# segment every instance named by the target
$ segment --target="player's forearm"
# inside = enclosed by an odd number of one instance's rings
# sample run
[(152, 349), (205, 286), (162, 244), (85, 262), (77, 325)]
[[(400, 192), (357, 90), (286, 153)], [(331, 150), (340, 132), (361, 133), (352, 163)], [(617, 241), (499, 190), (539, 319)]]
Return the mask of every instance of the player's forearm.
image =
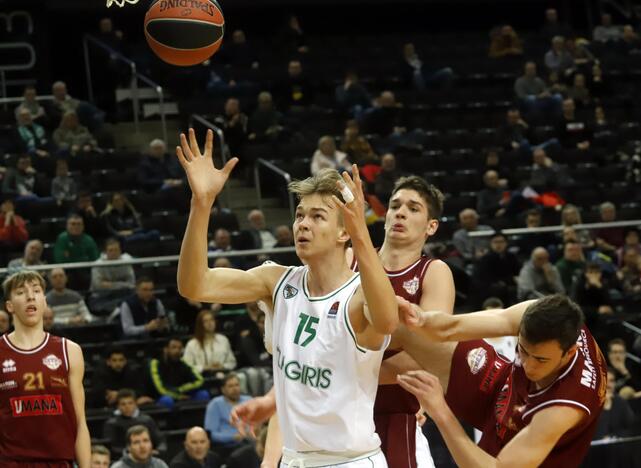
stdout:
[(177, 274), (177, 285), (180, 294), (189, 299), (196, 299), (202, 282), (208, 269), (207, 244), (207, 238), (208, 228), (211, 206), (206, 203), (192, 200), (190, 213), (180, 252)]
[(91, 462), (91, 439), (87, 425), (84, 422), (79, 425), (75, 443), (75, 450), (76, 462), (79, 468), (90, 468)]
[(474, 443), (465, 432), (460, 424), (448, 406), (446, 405), (435, 413), (430, 415), (437, 426), (447, 446), (457, 465), (462, 468), (489, 468), (496, 467), (496, 459), (488, 454)]
[(352, 237), (352, 243), (354, 254), (358, 262), (362, 288), (369, 309), (372, 325), (377, 332), (383, 334), (390, 334), (397, 328), (399, 320), (398, 313), (398, 306), (393, 288), (387, 276), (376, 251), (373, 246), (369, 236), (366, 232), (362, 237)]
[(282, 454), (282, 450), (283, 442), (279, 424), (278, 417), (275, 413), (270, 419), (268, 426), (268, 430), (263, 458), (261, 465), (261, 468), (275, 468), (277, 467)]

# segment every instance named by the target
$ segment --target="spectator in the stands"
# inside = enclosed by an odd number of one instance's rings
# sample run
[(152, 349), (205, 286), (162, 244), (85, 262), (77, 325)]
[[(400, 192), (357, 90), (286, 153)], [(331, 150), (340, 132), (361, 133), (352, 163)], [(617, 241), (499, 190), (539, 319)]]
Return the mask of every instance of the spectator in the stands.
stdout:
[(490, 239), (490, 250), (477, 261), (474, 272), (476, 287), (479, 293), (480, 302), (488, 297), (493, 296), (500, 298), (505, 303), (511, 303), (515, 302), (516, 296), (516, 279), (519, 274), (521, 266), (517, 256), (508, 251), (508, 241), (506, 236), (500, 232), (496, 232)]
[(108, 349), (106, 359), (97, 366), (92, 379), (93, 383), (92, 393), (93, 399), (92, 404), (97, 407), (112, 407), (116, 405), (117, 401), (118, 392), (123, 389), (130, 389), (136, 392), (140, 395), (136, 400), (137, 405), (142, 405), (153, 402), (151, 398), (142, 394), (143, 388), (140, 376), (140, 371), (138, 367), (128, 361), (124, 349), (116, 345)]
[(257, 108), (251, 116), (248, 123), (249, 133), (248, 139), (251, 141), (264, 142), (278, 140), (285, 130), (283, 119), (283, 115), (275, 109), (271, 93), (264, 91), (258, 95), (258, 104)]
[(52, 117), (58, 122), (66, 112), (76, 112), (80, 103), (77, 99), (71, 97), (68, 93), (66, 83), (62, 81), (58, 81), (52, 84), (52, 94), (53, 96), (52, 109), (56, 115)]
[(334, 138), (332, 136), (326, 135), (319, 139), (317, 148), (314, 153), (311, 160), (310, 169), (312, 175), (316, 175), (321, 169), (329, 168), (336, 169), (340, 171), (345, 170), (351, 170), (351, 166), (346, 154), (341, 151), (337, 150)]
[(136, 393), (133, 389), (123, 388), (117, 392), (116, 399), (116, 407), (112, 417), (106, 420), (103, 426), (103, 437), (108, 440), (113, 454), (122, 454), (127, 444), (126, 437), (128, 429), (134, 426), (141, 425), (148, 429), (153, 445), (157, 451), (163, 452), (167, 449), (164, 435), (163, 435), (154, 419), (150, 416), (141, 412), (136, 401)]
[(101, 312), (105, 314), (110, 313), (115, 307), (119, 305), (123, 297), (129, 296), (135, 288), (135, 274), (132, 265), (123, 265), (105, 266), (112, 262), (120, 260), (130, 260), (133, 258), (127, 253), (123, 253), (120, 241), (115, 238), (108, 238), (105, 242), (105, 248), (96, 262), (97, 266), (91, 269), (91, 281), (89, 301), (91, 306), (91, 310), (95, 313)]
[(210, 250), (216, 252), (225, 252), (233, 250), (231, 243), (231, 234), (227, 229), (223, 228), (218, 228), (214, 233), (214, 239), (210, 242), (209, 247)]
[(27, 230), (25, 221), (20, 215), (16, 214), (14, 203), (11, 199), (5, 199), (0, 205), (0, 247), (12, 250), (19, 248), (29, 239), (29, 234)]
[(498, 28), (494, 28), (490, 33), (490, 39), (491, 41), (488, 54), (490, 58), (500, 58), (514, 56), (521, 56), (523, 53), (523, 47), (522, 42), (515, 30), (511, 25), (505, 25)]
[(159, 458), (153, 456), (154, 448), (149, 431), (144, 425), (136, 425), (129, 428), (126, 434), (127, 452), (122, 458), (111, 466), (111, 468), (168, 468), (167, 464)]
[(191, 366), (199, 373), (225, 370), (226, 371), (235, 369), (237, 363), (229, 341), (225, 335), (216, 332), (216, 320), (214, 314), (211, 310), (205, 309), (200, 311), (197, 317), (194, 332), (194, 337), (187, 342), (183, 358), (185, 362)]
[(640, 236), (638, 228), (634, 227), (627, 227), (624, 232), (624, 242), (622, 246), (617, 251), (617, 264), (622, 267), (623, 263), (623, 259), (625, 250), (632, 249), (636, 251), (641, 256), (641, 247)]
[(179, 164), (175, 155), (169, 154), (165, 143), (162, 139), (153, 139), (149, 144), (148, 152), (140, 160), (137, 170), (137, 180), (139, 185), (147, 192), (155, 192), (159, 190), (165, 190), (183, 186), (183, 175)]
[(233, 70), (242, 71), (246, 71), (250, 69), (258, 69), (260, 65), (256, 52), (247, 39), (246, 33), (242, 29), (237, 29), (232, 32), (231, 41), (227, 41), (224, 48), (221, 51), (221, 59), (225, 64)]
[(217, 125), (223, 129), (226, 144), (228, 148), (231, 157), (241, 154), (242, 148), (247, 139), (249, 119), (247, 115), (241, 111), (240, 102), (237, 98), (231, 97), (225, 103), (224, 110), (224, 114), (218, 116), (213, 120)]
[(34, 122), (32, 115), (29, 109), (25, 107), (21, 107), (17, 113), (17, 120), (15, 144), (17, 151), (27, 153), (39, 157), (46, 157), (50, 156), (50, 152), (51, 146), (45, 128), (38, 123)]
[(562, 36), (555, 36), (551, 42), (551, 48), (545, 53), (544, 60), (546, 66), (549, 71), (557, 72), (560, 76), (564, 76), (573, 70), (574, 65), (574, 61), (571, 55), (566, 48), (565, 38)]
[(461, 228), (456, 231), (453, 235), (452, 240), (453, 245), (466, 262), (473, 262), (477, 260), (487, 253), (489, 246), (489, 241), (487, 237), (472, 237), (468, 235), (472, 232), (481, 231), (490, 231), (494, 230), (490, 226), (478, 224), (479, 216), (477, 212), (471, 208), (465, 208), (459, 214), (459, 221)]
[(582, 224), (582, 218), (578, 208), (574, 205), (570, 204), (566, 204), (561, 211), (561, 224), (565, 227), (572, 227), (576, 233), (578, 241), (580, 242), (582, 248), (588, 250), (594, 248), (594, 242), (588, 230), (586, 229), (578, 229), (573, 226)]
[[(615, 439), (632, 435), (636, 418), (635, 414), (627, 401), (617, 394), (615, 387), (616, 380), (615, 371), (608, 367), (605, 399), (602, 413), (599, 417), (594, 435), (592, 440), (607, 439)], [(626, 451), (623, 445), (620, 449), (608, 451), (609, 467), (616, 467), (631, 466), (630, 462), (622, 464), (617, 463), (617, 459), (621, 458), (620, 455)]]
[(31, 157), (26, 154), (21, 154), (17, 159), (15, 168), (9, 168), (6, 173), (3, 179), (2, 191), (3, 195), (17, 198), (15, 200), (36, 201), (40, 198), (35, 191), (37, 172), (32, 166)]
[(225, 378), (221, 389), (222, 395), (214, 398), (209, 403), (205, 414), (204, 427), (209, 433), (211, 438), (213, 450), (224, 460), (235, 450), (248, 442), (230, 422), (230, 414), (233, 407), (250, 399), (249, 395), (242, 395), (241, 392), (240, 380), (236, 374), (230, 373)]
[(521, 301), (529, 299), (537, 299), (550, 294), (561, 293), (565, 292), (559, 273), (555, 266), (550, 262), (548, 251), (543, 247), (537, 247), (532, 251), (530, 259), (522, 267), (517, 280), (517, 299)]
[(90, 468), (109, 468), (111, 461), (111, 455), (109, 449), (103, 445), (92, 445), (91, 450), (91, 463)]
[(615, 378), (615, 390), (621, 396), (626, 399), (639, 396), (638, 394), (641, 389), (641, 367), (632, 360), (627, 357), (627, 351), (625, 341), (620, 338), (616, 338), (609, 341), (607, 345), (607, 356), (610, 367), (614, 374)]
[(595, 262), (590, 262), (586, 264), (583, 274), (577, 276), (572, 288), (572, 297), (581, 307), (584, 312), (588, 326), (593, 325), (593, 329), (600, 315), (613, 313), (612, 300), (607, 282), (603, 276), (601, 266)]
[(402, 175), (400, 170), (396, 167), (396, 159), (393, 153), (386, 153), (381, 158), (381, 169), (375, 178), (374, 187), (374, 193), (382, 203), (386, 205), (389, 202), (396, 180)]
[(516, 79), (514, 87), (515, 93), (525, 111), (529, 112), (534, 111), (550, 114), (555, 114), (559, 111), (562, 98), (561, 95), (551, 93), (544, 80), (537, 75), (537, 64), (531, 60), (525, 63), (523, 75)]
[(621, 268), (617, 272), (617, 276), (621, 284), (623, 292), (628, 298), (636, 300), (641, 299), (641, 256), (635, 248), (625, 247), (622, 259), (623, 259)]
[(548, 157), (546, 152), (542, 147), (538, 147), (533, 150), (532, 157), (533, 162), (531, 175), (529, 180), (524, 182), (536, 191), (541, 192), (554, 191), (558, 189), (560, 185), (560, 168), (552, 159)]
[(296, 15), (292, 15), (287, 18), (287, 23), (282, 31), (280, 35), (280, 39), (283, 49), (291, 54), (305, 54), (309, 52), (309, 48), (306, 42), (305, 35), (300, 25), (300, 21)]
[[(170, 468), (219, 468), (220, 464), (216, 455), (210, 451), (210, 441), (207, 432), (201, 427), (196, 426), (189, 429), (185, 436), (184, 449), (174, 456), (170, 464)], [(242, 468), (249, 468), (248, 466)]]
[(451, 85), (454, 77), (454, 73), (451, 67), (435, 68), (429, 68), (426, 64), (419, 56), (413, 43), (407, 43), (403, 45), (403, 51), (401, 65), (401, 72), (407, 84), (411, 84), (420, 92), (435, 86), (444, 87)]
[(530, 128), (528, 123), (523, 119), (519, 110), (515, 108), (509, 108), (506, 113), (506, 123), (498, 129), (498, 135), (502, 147), (509, 151), (521, 149), (525, 150), (529, 149), (529, 132)]
[(148, 230), (144, 229), (140, 218), (140, 214), (126, 196), (120, 192), (114, 192), (109, 203), (101, 214), (104, 220), (106, 228), (110, 235), (115, 236), (124, 242), (152, 241), (156, 241), (160, 239), (160, 234), (156, 229)]
[(12, 325), (11, 320), (11, 316), (4, 310), (0, 309), (0, 336), (7, 333), (11, 330)]
[(84, 222), (81, 216), (72, 213), (67, 217), (66, 230), (58, 235), (53, 250), (53, 259), (55, 263), (81, 262), (94, 261), (99, 257), (99, 250), (93, 238), (84, 232)]
[(639, 35), (635, 31), (632, 25), (628, 24), (623, 26), (623, 30), (622, 39), (617, 45), (620, 49), (622, 53), (628, 56), (641, 54), (641, 39)]
[(63, 268), (54, 268), (49, 275), (50, 284), (52, 289), (46, 294), (47, 305), (54, 311), (56, 324), (65, 325), (80, 325), (91, 322), (93, 318), (82, 296), (76, 291), (67, 288), (67, 276)]
[(249, 224), (249, 228), (246, 230), (252, 238), (254, 249), (268, 249), (273, 247), (276, 243), (276, 239), (272, 230), (267, 227), (264, 214), (261, 210), (255, 209), (250, 211), (247, 216), (247, 220)]
[(69, 204), (75, 201), (78, 195), (78, 190), (76, 182), (70, 175), (69, 172), (68, 162), (64, 159), (58, 159), (56, 162), (56, 176), (52, 179), (51, 188), (51, 194), (59, 206), (65, 204)]
[(498, 172), (491, 170), (487, 170), (483, 176), (483, 180), (485, 187), (477, 193), (477, 204), (476, 209), (480, 216), (486, 219), (490, 219), (502, 217), (506, 214), (506, 210), (504, 200), (504, 192), (506, 188), (504, 185), (502, 187)]
[(347, 159), (352, 162), (358, 164), (360, 168), (369, 164), (378, 164), (379, 160), (378, 156), (375, 154), (372, 147), (365, 137), (360, 134), (360, 130), (358, 122), (354, 120), (347, 121), (343, 139), (341, 145), (340, 150), (347, 154)]
[(570, 27), (566, 24), (560, 21), (559, 22), (558, 11), (554, 8), (549, 8), (545, 10), (545, 19), (541, 31), (541, 36), (545, 39), (550, 40), (556, 36), (569, 36), (572, 32)]
[(557, 127), (557, 135), (562, 146), (569, 149), (574, 148), (582, 150), (586, 150), (590, 148), (591, 130), (587, 122), (576, 117), (576, 107), (573, 99), (569, 98), (563, 101), (562, 106), (562, 115)]
[(570, 292), (575, 279), (582, 274), (585, 267), (585, 258), (581, 244), (574, 242), (566, 242), (564, 246), (563, 257), (555, 263), (565, 289), (565, 291)]
[(370, 108), (363, 114), (362, 121), (362, 125), (367, 133), (376, 134), (384, 137), (388, 137), (392, 135), (401, 135), (407, 131), (407, 126), (405, 116), (405, 111), (402, 104), (396, 101), (394, 93), (390, 91), (383, 91), (374, 101), (374, 107)]
[[(625, 228), (621, 227), (608, 227), (599, 229), (594, 232), (596, 245), (603, 251), (607, 252), (613, 255), (619, 247), (620, 248), (624, 243)], [(611, 202), (607, 201), (600, 204), (599, 208), (600, 222), (606, 223), (615, 222), (617, 217), (616, 206)]]
[(284, 79), (280, 80), (277, 86), (279, 91), (278, 96), (283, 108), (292, 111), (298, 111), (306, 108), (313, 104), (314, 98), (314, 90), (311, 82), (304, 72), (301, 61), (296, 59), (289, 62), (288, 66), (287, 75)]
[[(276, 244), (272, 247), (276, 248), (289, 247), (294, 247), (294, 239), (291, 227), (288, 225), (279, 225), (274, 230), (274, 234), (276, 238)], [(284, 253), (273, 253), (269, 255), (271, 260), (281, 265), (301, 265), (300, 260), (294, 252)]]
[(53, 139), (59, 149), (68, 153), (72, 156), (76, 156), (80, 154), (87, 154), (97, 150), (97, 142), (95, 138), (86, 127), (80, 124), (77, 113), (73, 111), (67, 111), (62, 117), (60, 124), (53, 134)]
[(181, 340), (177, 338), (169, 338), (163, 350), (162, 359), (152, 359), (149, 364), (149, 393), (157, 397), (156, 404), (172, 409), (177, 401), (189, 400), (198, 401), (208, 401), (210, 397), (208, 391), (202, 388), (204, 381), (203, 376), (182, 359), (183, 351), (183, 345)]
[(604, 43), (612, 42), (616, 42), (621, 40), (623, 36), (623, 26), (613, 24), (612, 15), (608, 13), (602, 13), (600, 24), (595, 27), (593, 31), (593, 41)]
[(266, 351), (264, 342), (265, 328), (265, 315), (254, 302), (247, 305), (247, 319), (239, 325), (240, 331), (238, 341), (239, 361), (240, 367), (266, 367), (271, 365), (271, 357)]
[(55, 324), (55, 314), (51, 308), (47, 306), (43, 313), (43, 329), (48, 332), (55, 333), (55, 329), (57, 328)]
[(33, 121), (45, 127), (47, 123), (47, 118), (45, 110), (38, 102), (36, 89), (34, 86), (28, 85), (24, 89), (22, 102), (15, 108), (15, 115), (17, 119), (22, 109), (27, 109), (30, 113)]
[(349, 70), (345, 76), (344, 82), (338, 85), (335, 89), (335, 99), (340, 108), (349, 113), (355, 118), (359, 118), (363, 111), (372, 106), (371, 97), (366, 89), (359, 81), (358, 74), (353, 70)]
[(129, 337), (142, 336), (149, 336), (152, 332), (159, 333), (167, 331), (169, 327), (167, 315), (163, 304), (154, 294), (154, 282), (149, 278), (144, 276), (137, 279), (135, 293), (127, 297), (120, 306), (120, 316), (121, 324), (124, 335)]
[(19, 271), (20, 271), (26, 267), (42, 265), (47, 263), (42, 259), (42, 255), (44, 248), (42, 241), (38, 239), (33, 239), (28, 241), (24, 249), (24, 254), (22, 258), (18, 258), (11, 260), (7, 266), (9, 276), (10, 275)]
[(81, 217), (84, 223), (85, 228), (85, 232), (95, 238), (101, 237), (105, 231), (104, 224), (99, 216), (99, 214), (93, 205), (92, 194), (86, 190), (81, 190), (78, 194), (75, 205), (71, 210), (70, 213), (75, 214)]
[(226, 465), (227, 468), (260, 468), (262, 460), (264, 456), (267, 436), (267, 428), (265, 425), (260, 431), (255, 444), (249, 444), (237, 449), (228, 457)]
[(576, 104), (582, 107), (586, 107), (590, 105), (592, 101), (592, 99), (590, 91), (586, 84), (586, 79), (584, 74), (580, 73), (575, 73), (573, 80), (573, 84), (568, 90), (567, 94), (568, 98), (572, 99)]

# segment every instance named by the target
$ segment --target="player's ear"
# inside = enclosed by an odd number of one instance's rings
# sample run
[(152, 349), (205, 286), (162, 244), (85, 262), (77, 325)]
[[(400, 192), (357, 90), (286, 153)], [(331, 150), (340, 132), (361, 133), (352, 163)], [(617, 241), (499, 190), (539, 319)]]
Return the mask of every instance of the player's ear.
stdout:
[(5, 303), (5, 309), (8, 313), (13, 314), (13, 305), (11, 301), (10, 300), (6, 300)]
[(350, 236), (345, 227), (343, 226), (339, 226), (338, 239), (338, 241), (344, 243), (348, 243), (350, 240)]
[(578, 348), (576, 344), (573, 344), (566, 352), (564, 355), (571, 356), (575, 356), (573, 355), (577, 352)]
[(438, 219), (433, 218), (428, 220), (427, 236), (430, 237), (434, 235), (437, 231), (439, 226), (439, 222)]

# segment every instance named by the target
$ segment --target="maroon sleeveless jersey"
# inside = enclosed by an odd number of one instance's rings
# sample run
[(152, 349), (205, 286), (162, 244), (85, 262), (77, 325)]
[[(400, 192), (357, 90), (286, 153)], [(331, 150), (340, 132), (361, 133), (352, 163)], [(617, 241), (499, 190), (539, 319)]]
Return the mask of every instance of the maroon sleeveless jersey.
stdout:
[(514, 362), (510, 362), (495, 352), (493, 347), (481, 340), (462, 342), (458, 344), (453, 357), (448, 390), (446, 398), (455, 415), (483, 432), (479, 446), (495, 457), (521, 430), (527, 426), (538, 411), (553, 406), (565, 406), (575, 408), (585, 413), (585, 418), (576, 426), (564, 434), (540, 466), (545, 467), (578, 467), (588, 451), (604, 401), (606, 386), (606, 365), (604, 357), (587, 327), (583, 327), (577, 341), (577, 352), (552, 384), (541, 390), (533, 390), (517, 357)]
[[(374, 407), (374, 415), (376, 430), (382, 442), (382, 449), (387, 459), (389, 465), (395, 468), (416, 468), (416, 414), (421, 407), (415, 396), (405, 390), (398, 385), (391, 385), (379, 385)], [(432, 260), (426, 256), (422, 256), (411, 265), (399, 271), (386, 271), (396, 295), (400, 296), (412, 303), (419, 304), (422, 296), (422, 287), (424, 276)], [(390, 358), (399, 352), (398, 350), (386, 350), (383, 359)], [(351, 266), (353, 271), (359, 270), (355, 257)]]
[(31, 350), (20, 349), (11, 343), (6, 334), (0, 337), (0, 466), (4, 466), (2, 462), (71, 461), (75, 459), (75, 444), (77, 429), (76, 418), (69, 386), (69, 364), (66, 339), (47, 334), (42, 344)]

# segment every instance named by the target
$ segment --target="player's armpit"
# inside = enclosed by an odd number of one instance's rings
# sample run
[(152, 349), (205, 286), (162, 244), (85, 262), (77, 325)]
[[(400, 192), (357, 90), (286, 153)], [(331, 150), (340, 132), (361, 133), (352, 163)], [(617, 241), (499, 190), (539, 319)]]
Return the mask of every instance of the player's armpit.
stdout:
[(69, 358), (69, 387), (75, 412), (77, 425), (77, 431), (75, 447), (76, 462), (80, 468), (89, 468), (91, 460), (91, 440), (85, 416), (85, 394), (83, 385), (84, 371), (84, 360), (80, 346), (73, 342), (66, 340), (67, 351)]
[(552, 406), (536, 413), (529, 424), (512, 439), (498, 454), (496, 464), (497, 468), (505, 468), (517, 466), (526, 468), (539, 466), (545, 459), (562, 436), (569, 430), (581, 422), (586, 415), (584, 411), (577, 408), (562, 406)]
[(230, 268), (211, 268), (206, 271), (203, 278), (199, 282), (198, 287), (191, 290), (188, 299), (204, 302), (208, 302), (228, 304), (237, 304), (263, 300), (271, 304), (271, 296), (278, 280), (285, 271), (286, 267), (274, 264), (266, 264), (246, 271)]
[(348, 314), (349, 326), (354, 333), (357, 346), (372, 350), (380, 350), (386, 340), (386, 335), (379, 333), (372, 324), (372, 319), (362, 290), (359, 286), (348, 305)]

